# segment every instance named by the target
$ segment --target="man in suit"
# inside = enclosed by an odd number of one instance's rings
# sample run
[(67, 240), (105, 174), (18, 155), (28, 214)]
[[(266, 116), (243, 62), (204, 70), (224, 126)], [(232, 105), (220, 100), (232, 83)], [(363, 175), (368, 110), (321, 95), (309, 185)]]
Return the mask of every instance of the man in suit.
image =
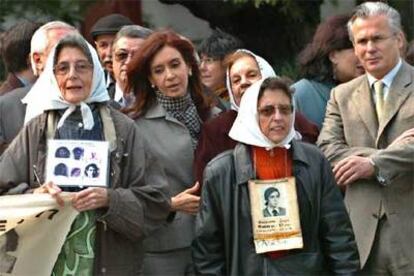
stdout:
[[(5, 95), (0, 98), (0, 155), (4, 152), (8, 145), (18, 133), (23, 126), (26, 108), (26, 105), (22, 103), (22, 99), (27, 95), (32, 85), (21, 88), (18, 88)], [(52, 21), (41, 26), (34, 34), (31, 40), (30, 53), (31, 65), (34, 73), (37, 77), (43, 72), (49, 53), (59, 40), (68, 33), (77, 31), (74, 27), (63, 22), (59, 21)]]
[(30, 63), (30, 42), (33, 35), (37, 28), (42, 24), (24, 20), (17, 23), (4, 33), (1, 40), (1, 57), (8, 72), (6, 80), (0, 85), (0, 96), (5, 94), (17, 88), (28, 86), (32, 84), (36, 79), (33, 73)]
[(278, 189), (274, 187), (270, 187), (265, 190), (264, 195), (265, 202), (266, 208), (264, 208), (262, 212), (264, 217), (281, 216), (287, 215), (286, 214), (286, 209), (280, 206), (280, 193)]
[(381, 2), (366, 2), (357, 7), (355, 13), (348, 23), (348, 29), (355, 52), (366, 70), (366, 74), (347, 83), (338, 86), (332, 90), (322, 130), (317, 143), (332, 164), (337, 183), (346, 187), (345, 200), (353, 226), (360, 255), (362, 273), (367, 275), (414, 274), (414, 115), (414, 68), (401, 60), (400, 53), (403, 46), (404, 36), (401, 27), (400, 16), (396, 10)]
[(113, 89), (108, 88), (109, 93), (114, 102), (113, 106), (118, 108), (131, 106), (135, 99), (133, 93), (126, 93), (127, 77), (127, 70), (129, 64), (138, 53), (139, 49), (146, 39), (152, 32), (152, 30), (146, 28), (138, 25), (129, 25), (121, 28), (117, 33), (113, 42), (112, 53), (113, 58), (112, 62), (113, 74), (116, 83)]

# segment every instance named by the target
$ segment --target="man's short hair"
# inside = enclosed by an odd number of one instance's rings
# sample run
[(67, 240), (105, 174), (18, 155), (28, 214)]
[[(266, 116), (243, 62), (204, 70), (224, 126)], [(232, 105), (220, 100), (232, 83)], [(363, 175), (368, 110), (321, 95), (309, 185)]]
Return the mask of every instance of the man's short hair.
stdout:
[(47, 47), (48, 45), (48, 32), (52, 30), (61, 29), (67, 29), (76, 31), (76, 28), (62, 21), (52, 21), (43, 25), (35, 31), (31, 40), (30, 53), (31, 62), (32, 68), (34, 73), (37, 74), (37, 71), (35, 63), (33, 59), (33, 53), (43, 53)]
[(35, 32), (42, 24), (26, 20), (23, 20), (13, 26), (2, 35), (1, 44), (1, 53), (2, 59), (6, 68), (8, 72), (13, 73), (18, 73), (31, 67), (28, 61), (31, 46), (30, 46), (32, 37)]
[(145, 39), (153, 33), (154, 32), (150, 29), (146, 28), (139, 25), (126, 25), (128, 26), (123, 26), (116, 34), (115, 38), (113, 42), (114, 46), (119, 39), (123, 37), (132, 38), (138, 38)]
[(241, 40), (231, 35), (220, 30), (214, 30), (212, 34), (209, 37), (202, 41), (197, 50), (200, 55), (205, 55), (209, 57), (218, 59), (222, 60), (228, 54), (238, 49), (243, 48), (243, 44)]
[(385, 15), (388, 19), (389, 25), (392, 30), (395, 34), (401, 32), (402, 32), (401, 19), (400, 14), (393, 8), (386, 4), (382, 2), (366, 2), (358, 6), (357, 6), (350, 20), (348, 21), (347, 26), (348, 31), (351, 41), (354, 42), (352, 30), (352, 26), (356, 19), (361, 18), (363, 19), (374, 16)]
[(97, 20), (93, 26), (92, 27), (90, 33), (94, 40), (96, 40), (96, 37), (100, 35), (109, 34), (115, 34), (124, 26), (128, 25), (132, 25), (134, 24), (129, 18), (125, 16), (120, 14), (115, 13), (103, 17)]

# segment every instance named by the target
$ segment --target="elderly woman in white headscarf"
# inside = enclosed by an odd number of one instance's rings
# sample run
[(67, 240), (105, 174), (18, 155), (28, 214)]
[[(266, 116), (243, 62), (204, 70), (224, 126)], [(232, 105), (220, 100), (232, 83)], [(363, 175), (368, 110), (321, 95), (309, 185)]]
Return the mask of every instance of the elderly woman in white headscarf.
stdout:
[[(95, 50), (79, 35), (68, 35), (58, 43), (49, 56), (45, 70), (25, 99), (28, 104), (26, 118), (26, 125), (4, 154), (0, 166), (0, 194), (15, 192), (49, 193), (62, 204), (61, 190), (72, 192), (72, 206), (80, 212), (73, 223), (54, 266), (50, 268), (53, 275), (62, 275), (69, 271), (74, 275), (95, 275), (105, 273), (112, 275), (138, 275), (141, 271), (143, 252), (142, 240), (151, 232), (164, 223), (169, 213), (170, 205), (164, 174), (153, 155), (148, 149), (139, 129), (132, 120), (107, 105), (108, 95), (105, 87), (103, 71)], [(48, 154), (48, 143), (50, 139), (109, 141), (109, 168), (107, 172), (99, 172), (108, 176), (107, 187), (94, 187), (82, 188), (81, 183), (76, 187), (66, 188), (57, 186), (45, 177), (45, 165)]]
[[(320, 151), (312, 145), (295, 140), (294, 119), (294, 110), (291, 91), (286, 83), (277, 78), (267, 78), (250, 86), (241, 100), (240, 109), (234, 124), (229, 134), (232, 139), (239, 142), (233, 151), (227, 151), (211, 161), (206, 168), (202, 196), (202, 201), (196, 223), (196, 237), (192, 246), (196, 272), (200, 275), (214, 274), (227, 275), (303, 275), (336, 274), (352, 274), (359, 269), (358, 253), (350, 222), (329, 164)], [(266, 180), (273, 180), (288, 177), (295, 177), (297, 198), (303, 243), (302, 249), (269, 252), (260, 254), (256, 253), (253, 240), (251, 197), (248, 187), (248, 181), (253, 179)], [(256, 212), (262, 213), (261, 205)]]
[[(240, 49), (225, 58), (225, 63), (227, 67), (226, 80), (227, 88), (232, 109), (222, 113), (218, 116), (207, 122), (203, 125), (199, 141), (195, 153), (195, 157), (193, 167), (193, 172), (197, 180), (202, 184), (203, 174), (204, 170), (209, 161), (222, 152), (234, 148), (237, 142), (230, 138), (228, 134), (232, 126), (239, 111), (239, 107), (242, 97), (250, 86), (257, 81), (269, 77), (277, 76), (272, 67), (266, 60), (246, 49)], [(296, 123), (296, 127), (301, 136), (304, 141), (313, 143), (317, 140), (318, 132), (317, 127), (304, 118), (302, 114), (295, 113)]]

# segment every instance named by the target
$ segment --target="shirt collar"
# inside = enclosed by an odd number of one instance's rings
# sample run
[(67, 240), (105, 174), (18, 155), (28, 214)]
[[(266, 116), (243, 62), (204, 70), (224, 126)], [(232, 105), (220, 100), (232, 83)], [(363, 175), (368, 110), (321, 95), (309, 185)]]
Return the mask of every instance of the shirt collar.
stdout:
[(114, 100), (117, 102), (122, 102), (123, 98), (123, 92), (121, 88), (119, 87), (118, 83), (115, 83), (115, 89)]
[(30, 81), (21, 76), (15, 75), (16, 77), (23, 85), (25, 87), (29, 86), (31, 83)]
[[(394, 78), (398, 72), (402, 65), (401, 57), (398, 62), (393, 69), (386, 74), (381, 80), (388, 89), (391, 85)], [(367, 72), (367, 76), (369, 83), (370, 87), (372, 87), (372, 85), (379, 79), (377, 79), (368, 73)]]
[(108, 71), (105, 70), (105, 80), (106, 88), (107, 88), (115, 82)]

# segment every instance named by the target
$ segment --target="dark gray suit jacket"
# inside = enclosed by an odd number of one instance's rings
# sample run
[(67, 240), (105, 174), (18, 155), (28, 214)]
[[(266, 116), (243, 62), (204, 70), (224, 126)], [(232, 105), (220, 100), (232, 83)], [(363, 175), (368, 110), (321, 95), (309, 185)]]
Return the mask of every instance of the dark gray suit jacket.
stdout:
[(22, 128), (24, 124), (24, 120), (26, 109), (26, 105), (21, 102), (21, 99), (25, 97), (32, 86), (28, 86), (26, 87), (18, 88), (0, 97), (0, 156), (4, 151), (8, 145), (17, 135)]

